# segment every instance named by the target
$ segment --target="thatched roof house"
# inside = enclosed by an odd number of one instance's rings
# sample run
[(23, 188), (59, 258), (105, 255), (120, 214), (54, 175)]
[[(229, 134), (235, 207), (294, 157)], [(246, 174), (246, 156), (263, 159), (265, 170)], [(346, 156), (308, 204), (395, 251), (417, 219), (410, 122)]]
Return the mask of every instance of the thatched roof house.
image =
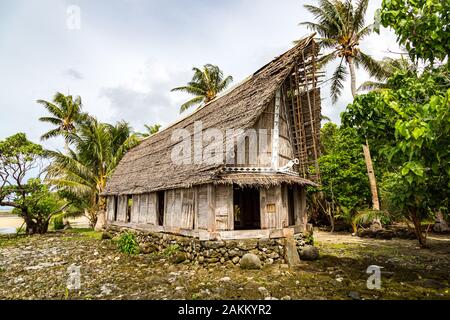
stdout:
[[(255, 232), (258, 236), (291, 226), (298, 231), (306, 227), (306, 208), (304, 187), (315, 183), (311, 180), (318, 179), (318, 171), (313, 175), (309, 173), (316, 164), (319, 150), (320, 109), (320, 91), (316, 88), (318, 79), (315, 67), (318, 47), (311, 36), (302, 40), (293, 48), (260, 69), (242, 83), (163, 131), (150, 137), (126, 154), (107, 183), (105, 194), (108, 198), (108, 223), (123, 226), (131, 226), (135, 228), (194, 236), (230, 238), (240, 237), (236, 230), (266, 230), (266, 232)], [(209, 133), (223, 132), (221, 139), (209, 139)], [(188, 151), (182, 146), (192, 146)], [(263, 144), (263, 136), (269, 141)]]

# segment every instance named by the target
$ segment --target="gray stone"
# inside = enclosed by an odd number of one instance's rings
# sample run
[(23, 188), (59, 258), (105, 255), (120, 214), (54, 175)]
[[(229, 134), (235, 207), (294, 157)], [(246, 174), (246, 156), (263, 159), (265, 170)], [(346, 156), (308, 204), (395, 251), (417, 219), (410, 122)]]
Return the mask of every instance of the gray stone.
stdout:
[(264, 298), (268, 298), (271, 297), (270, 292), (264, 287), (259, 287), (258, 290), (263, 296)]
[(319, 257), (319, 251), (316, 247), (308, 245), (300, 249), (299, 252), (300, 259), (306, 261), (313, 261), (318, 259)]
[(260, 269), (262, 266), (261, 262), (258, 256), (253, 254), (245, 254), (240, 260), (240, 267), (243, 269)]
[(217, 249), (225, 247), (225, 242), (221, 241), (206, 241), (202, 242), (203, 247), (210, 249)]
[(274, 252), (270, 254), (269, 253), (268, 258), (274, 259), (278, 259), (279, 258), (279, 254), (275, 252)]
[(258, 241), (256, 240), (241, 240), (243, 241), (239, 241), (237, 245), (238, 248), (245, 251), (249, 251), (257, 248), (258, 246)]
[(349, 297), (355, 300), (361, 300), (361, 298), (358, 292), (354, 291), (350, 291), (348, 294), (348, 298)]

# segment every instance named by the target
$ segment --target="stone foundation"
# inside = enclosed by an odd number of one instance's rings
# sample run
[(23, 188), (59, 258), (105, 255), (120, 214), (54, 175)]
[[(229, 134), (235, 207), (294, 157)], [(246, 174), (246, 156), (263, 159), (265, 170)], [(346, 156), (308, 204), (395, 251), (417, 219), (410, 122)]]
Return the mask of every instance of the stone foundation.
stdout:
[[(202, 241), (195, 238), (180, 236), (169, 234), (145, 232), (132, 229), (121, 228), (114, 226), (108, 226), (107, 231), (110, 235), (114, 237), (125, 231), (131, 232), (135, 234), (140, 247), (140, 251), (145, 254), (158, 253), (167, 253), (171, 255), (172, 259), (175, 263), (192, 262), (202, 264), (223, 264), (228, 263), (239, 264), (240, 260), (245, 254), (250, 253), (257, 255), (260, 259), (263, 265), (278, 264), (285, 264), (285, 238), (270, 239), (266, 238), (262, 239), (229, 240), (223, 241)], [(295, 234), (294, 239), (298, 249), (306, 245), (310, 244), (312, 237), (301, 234)]]

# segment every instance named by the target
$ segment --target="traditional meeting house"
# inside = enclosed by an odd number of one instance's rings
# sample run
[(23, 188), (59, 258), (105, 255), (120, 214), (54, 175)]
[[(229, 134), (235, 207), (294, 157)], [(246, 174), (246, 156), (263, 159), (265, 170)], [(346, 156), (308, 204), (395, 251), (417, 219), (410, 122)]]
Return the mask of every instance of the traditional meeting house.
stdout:
[[(107, 225), (144, 231), (193, 237), (202, 240), (215, 240), (281, 238), (287, 235), (303, 232), (307, 226), (307, 210), (306, 187), (315, 185), (319, 180), (318, 166), (321, 103), (316, 64), (319, 48), (311, 35), (302, 40), (293, 48), (260, 69), (241, 83), (171, 126), (145, 140), (126, 154), (107, 183), (106, 190), (103, 195), (107, 198)], [(220, 147), (211, 152), (211, 132), (222, 133)], [(192, 146), (188, 153), (183, 146)], [(178, 136), (184, 132), (184, 139)]]

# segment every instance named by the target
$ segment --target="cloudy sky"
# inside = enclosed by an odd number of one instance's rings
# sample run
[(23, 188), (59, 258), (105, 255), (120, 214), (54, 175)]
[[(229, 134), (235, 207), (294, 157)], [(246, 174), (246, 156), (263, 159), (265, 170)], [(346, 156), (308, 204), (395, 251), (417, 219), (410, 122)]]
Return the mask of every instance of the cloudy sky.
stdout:
[[(34, 101), (38, 99), (50, 100), (56, 91), (82, 96), (85, 110), (104, 121), (111, 122), (124, 119), (130, 122), (136, 130), (141, 130), (144, 124), (169, 124), (179, 118), (179, 106), (188, 97), (182, 94), (169, 92), (171, 88), (184, 84), (190, 79), (192, 67), (211, 63), (219, 65), (227, 74), (233, 75), (237, 83), (292, 46), (292, 41), (307, 35), (309, 31), (297, 25), (301, 21), (313, 20), (302, 6), (314, 0), (228, 0), (224, 1), (202, 0), (43, 0), (36, 1), (22, 0), (1, 0), (0, 8), (0, 140), (19, 131), (26, 132), (31, 140), (38, 141), (41, 134), (50, 127), (38, 122), (38, 118), (44, 114), (44, 109)], [(376, 58), (380, 58), (398, 50), (393, 33), (383, 29), (380, 35), (372, 35), (361, 47)], [(333, 107), (326, 88), (323, 95), (324, 114), (339, 122), (339, 114), (352, 99), (348, 85), (339, 104)], [(375, 9), (380, 6), (382, 0), (371, 0), (368, 15), (368, 22), (372, 22)], [(76, 21), (69, 8), (80, 7), (80, 29), (76, 28)], [(48, 141), (45, 145), (52, 148), (61, 148), (61, 141)], [(364, 72), (358, 72), (358, 84), (367, 78)]]

